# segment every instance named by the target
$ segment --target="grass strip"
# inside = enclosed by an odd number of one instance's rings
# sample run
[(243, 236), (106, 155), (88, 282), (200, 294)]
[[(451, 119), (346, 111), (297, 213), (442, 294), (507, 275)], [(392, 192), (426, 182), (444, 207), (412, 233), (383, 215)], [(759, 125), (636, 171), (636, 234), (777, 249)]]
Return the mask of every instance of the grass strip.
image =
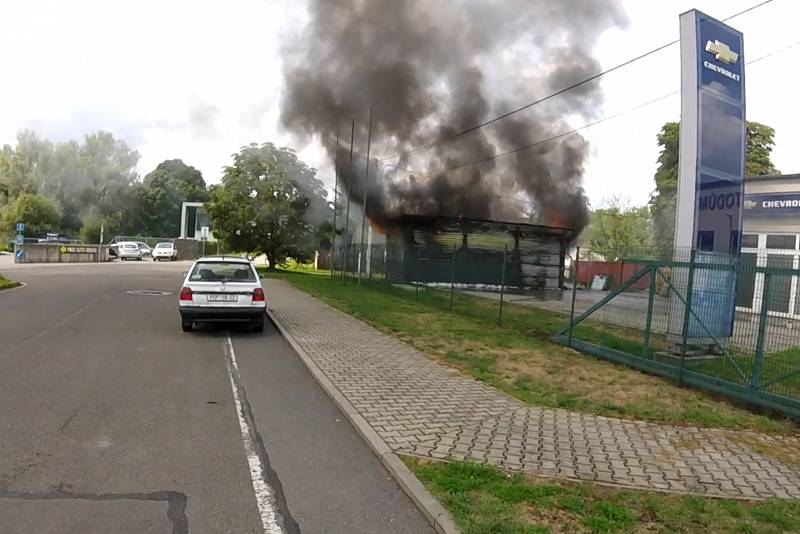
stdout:
[(747, 501), (618, 489), (591, 484), (538, 478), (522, 474), (510, 474), (493, 467), (461, 462), (439, 463), (404, 457), (405, 462), (420, 480), (452, 515), (464, 534), (633, 533), (773, 534), (800, 531), (800, 502), (784, 500)]

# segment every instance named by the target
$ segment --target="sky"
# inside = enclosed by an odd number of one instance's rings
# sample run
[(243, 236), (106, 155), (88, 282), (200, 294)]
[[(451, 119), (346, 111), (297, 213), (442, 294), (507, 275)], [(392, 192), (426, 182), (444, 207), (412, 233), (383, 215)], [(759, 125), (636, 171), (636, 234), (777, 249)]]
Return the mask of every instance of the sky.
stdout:
[[(141, 153), (139, 172), (144, 175), (165, 159), (179, 158), (201, 170), (208, 183), (217, 182), (233, 153), (246, 143), (270, 141), (298, 149), (301, 159), (320, 169), (320, 177), (332, 188), (333, 177), (330, 165), (316, 143), (301, 145), (280, 129), (279, 120), (282, 83), (281, 50), (290, 33), (302, 28), (306, 17), (302, 0), (231, 0), (227, 2), (196, 0), (70, 0), (4, 0), (0, 20), (0, 48), (3, 52), (3, 76), (0, 85), (0, 144), (14, 144), (17, 131), (31, 128), (44, 138), (62, 142), (98, 130), (109, 131)], [(654, 188), (653, 176), (658, 155), (656, 136), (664, 122), (679, 119), (680, 105), (678, 94), (582, 131), (592, 147), (583, 181), (592, 206), (600, 206), (614, 196), (632, 205), (645, 204)], [(777, 129), (773, 161), (783, 173), (800, 172), (800, 93), (796, 84), (800, 54), (800, 46), (795, 46), (746, 67), (747, 117)], [(760, 2), (756, 0), (711, 0), (652, 2), (622, 0), (629, 20), (625, 27), (607, 31), (600, 39), (593, 53), (605, 69), (678, 38), (678, 14), (694, 7), (721, 19)], [(605, 101), (597, 117), (615, 115), (679, 89), (679, 51), (676, 45), (602, 78)], [(800, 17), (800, 3), (793, 0), (776, 0), (728, 23), (744, 32), (746, 60), (752, 60), (797, 43), (796, 22)], [(519, 95), (520, 105), (534, 99), (536, 95)], [(576, 128), (583, 124), (578, 118), (570, 124)]]

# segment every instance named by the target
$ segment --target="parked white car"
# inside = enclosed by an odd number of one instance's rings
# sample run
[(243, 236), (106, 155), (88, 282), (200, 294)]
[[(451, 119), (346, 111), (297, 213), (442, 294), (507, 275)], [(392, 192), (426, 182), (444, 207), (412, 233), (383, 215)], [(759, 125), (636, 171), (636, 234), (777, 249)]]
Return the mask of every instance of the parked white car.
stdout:
[(132, 259), (141, 261), (144, 255), (138, 244), (134, 242), (119, 242), (116, 248), (118, 257), (123, 261)]
[(153, 261), (159, 261), (164, 260), (173, 261), (177, 260), (177, 250), (172, 242), (161, 242), (156, 245), (152, 252), (152, 257)]
[(227, 257), (204, 257), (195, 261), (185, 278), (179, 295), (179, 310), (181, 315), (183, 331), (188, 332), (192, 330), (196, 322), (249, 322), (255, 332), (262, 332), (264, 327), (266, 302), (259, 275), (250, 261), (246, 259)]

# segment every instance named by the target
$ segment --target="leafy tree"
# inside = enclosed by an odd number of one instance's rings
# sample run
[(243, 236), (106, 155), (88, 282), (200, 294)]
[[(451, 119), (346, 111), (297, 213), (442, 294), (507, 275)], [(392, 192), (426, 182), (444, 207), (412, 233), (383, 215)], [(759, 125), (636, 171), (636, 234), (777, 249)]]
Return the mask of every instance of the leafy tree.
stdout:
[(591, 216), (591, 221), (583, 240), (590, 249), (604, 255), (608, 260), (615, 261), (623, 256), (626, 252), (651, 245), (652, 223), (648, 206), (628, 207), (618, 196), (606, 201), (605, 207), (593, 210)]
[(0, 230), (7, 235), (15, 233), (16, 223), (21, 222), (25, 224), (25, 235), (31, 237), (43, 237), (46, 233), (59, 230), (61, 220), (61, 216), (55, 203), (40, 195), (28, 193), (22, 193), (4, 209), (0, 221)]
[[(658, 144), (661, 148), (658, 160), (658, 167), (655, 175), (656, 189), (650, 198), (650, 209), (653, 217), (656, 245), (660, 248), (673, 249), (677, 186), (678, 182), (679, 134), (679, 122), (667, 122), (657, 136)], [(747, 121), (746, 134), (746, 174), (750, 176), (780, 174), (770, 159), (771, 152), (774, 146), (775, 129), (759, 123)]]
[(780, 174), (780, 171), (775, 167), (770, 158), (774, 143), (775, 130), (768, 126), (755, 122), (747, 121), (746, 148), (746, 172), (748, 176), (775, 175)]
[(178, 159), (163, 161), (151, 172), (146, 175), (142, 185), (136, 189), (137, 206), (135, 218), (141, 231), (152, 236), (174, 237), (178, 235), (180, 230), (180, 215), (183, 202), (207, 202), (210, 197), (204, 180), (200, 171)]
[(306, 220), (313, 202), (319, 202), (319, 198), (313, 199), (309, 195), (325, 198), (317, 188), (315, 172), (297, 159), (293, 151), (267, 143), (261, 145), (251, 144), (241, 149), (239, 153), (233, 155), (233, 165), (226, 167), (220, 184), (211, 188), (211, 201), (208, 206), (215, 234), (223, 239), (229, 249), (266, 254), (271, 270), (290, 257), (302, 262), (310, 259), (316, 246), (315, 239), (315, 227)]
[(75, 233), (81, 228), (84, 219), (90, 214), (97, 214), (110, 220), (117, 219), (121, 223), (125, 218), (122, 213), (131, 208), (133, 187), (138, 181), (136, 170), (139, 155), (122, 141), (114, 139), (113, 134), (102, 132), (86, 135), (82, 143), (74, 141), (56, 144), (40, 139), (32, 131), (23, 131), (18, 135), (16, 148), (6, 145), (0, 152), (0, 204), (10, 202), (23, 193), (37, 193), (55, 201), (62, 215), (60, 227), (66, 232)]
[(15, 149), (8, 145), (4, 145), (0, 154), (0, 204), (10, 201), (23, 193), (37, 193), (46, 177), (51, 161), (53, 145), (38, 138), (34, 132), (27, 130), (22, 130), (17, 137), (17, 145)]

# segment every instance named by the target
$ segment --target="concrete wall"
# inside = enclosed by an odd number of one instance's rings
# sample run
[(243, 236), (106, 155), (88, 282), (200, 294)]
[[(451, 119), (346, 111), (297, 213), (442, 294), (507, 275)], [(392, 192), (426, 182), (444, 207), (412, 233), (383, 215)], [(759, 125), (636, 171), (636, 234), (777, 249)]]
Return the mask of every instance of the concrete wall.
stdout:
[[(15, 258), (16, 263), (96, 263), (98, 260), (98, 245), (88, 245), (60, 244), (56, 243), (38, 244), (29, 243), (17, 248), (22, 250), (23, 254), (21, 258)], [(107, 247), (102, 247), (102, 261), (109, 261), (109, 256)]]

